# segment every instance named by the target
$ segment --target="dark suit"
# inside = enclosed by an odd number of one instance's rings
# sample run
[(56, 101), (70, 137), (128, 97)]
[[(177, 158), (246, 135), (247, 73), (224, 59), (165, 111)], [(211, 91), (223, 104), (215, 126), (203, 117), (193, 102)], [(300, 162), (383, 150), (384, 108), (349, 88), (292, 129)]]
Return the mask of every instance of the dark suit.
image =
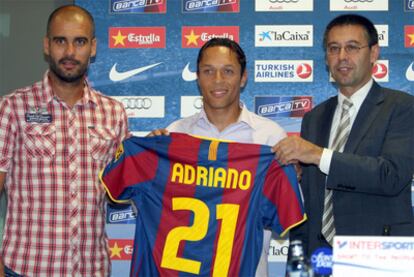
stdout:
[[(323, 209), (325, 183), (328, 188), (333, 189), (334, 216), (337, 235), (382, 235), (386, 233), (397, 236), (414, 236), (414, 224), (411, 200), (411, 181), (414, 171), (414, 97), (408, 94), (380, 87), (375, 81), (356, 117), (346, 144), (343, 153), (334, 152), (331, 162), (329, 176), (324, 175), (315, 165), (303, 165), (302, 188), (305, 200), (305, 207), (308, 217), (308, 221), (291, 231), (291, 239), (299, 238), (303, 240), (309, 256), (317, 247), (328, 246), (321, 233), (321, 225)], [(333, 117), (337, 103), (337, 97), (332, 97), (305, 115), (302, 124), (301, 137), (321, 147), (328, 147), (330, 131)]]

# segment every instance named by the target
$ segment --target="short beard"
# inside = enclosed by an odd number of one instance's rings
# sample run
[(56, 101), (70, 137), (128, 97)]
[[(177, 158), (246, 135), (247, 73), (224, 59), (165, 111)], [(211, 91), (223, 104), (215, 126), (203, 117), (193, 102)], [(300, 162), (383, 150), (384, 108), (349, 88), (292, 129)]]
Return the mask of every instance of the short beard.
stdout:
[(74, 83), (78, 82), (82, 80), (86, 74), (87, 70), (87, 66), (85, 66), (81, 67), (79, 73), (74, 75), (67, 75), (59, 69), (58, 64), (62, 62), (66, 59), (68, 59), (69, 58), (65, 58), (61, 59), (57, 64), (49, 55), (48, 57), (49, 69), (53, 72), (56, 77), (60, 80), (67, 83)]

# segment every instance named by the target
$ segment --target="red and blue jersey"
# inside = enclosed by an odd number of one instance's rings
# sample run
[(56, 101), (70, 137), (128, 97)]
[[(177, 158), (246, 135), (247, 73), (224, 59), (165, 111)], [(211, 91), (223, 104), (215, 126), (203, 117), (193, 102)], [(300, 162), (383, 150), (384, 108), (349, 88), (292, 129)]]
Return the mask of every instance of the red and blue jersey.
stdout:
[(289, 229), (306, 219), (295, 172), (292, 166), (281, 166), (274, 157), (269, 146), (222, 141), (193, 137), (185, 134), (171, 133), (170, 136), (163, 136), (142, 138), (132, 137), (124, 141), (118, 150), (114, 159), (101, 173), (101, 179), (111, 199), (117, 202), (132, 201), (138, 210), (131, 271), (131, 276), (190, 276), (194, 275), (211, 276), (254, 276), (261, 252), (264, 228), (269, 228), (282, 235)]

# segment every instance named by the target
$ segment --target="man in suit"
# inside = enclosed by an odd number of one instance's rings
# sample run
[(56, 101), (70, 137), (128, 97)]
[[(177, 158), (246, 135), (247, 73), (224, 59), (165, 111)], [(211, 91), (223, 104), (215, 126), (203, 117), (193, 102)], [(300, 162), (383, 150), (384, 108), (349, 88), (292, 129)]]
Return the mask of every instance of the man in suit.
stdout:
[(333, 19), (327, 26), (324, 37), (324, 46), (326, 53), (326, 63), (338, 89), (338, 95), (329, 99), (316, 107), (304, 117), (301, 130), (301, 137), (289, 137), (279, 142), (273, 149), (281, 163), (302, 162), (303, 172), (301, 184), (304, 196), (308, 221), (291, 231), (290, 238), (302, 240), (309, 256), (318, 248), (332, 245), (334, 235), (375, 235), (414, 236), (414, 228), (411, 198), (411, 181), (414, 170), (414, 97), (405, 93), (381, 87), (371, 77), (372, 68), (379, 56), (378, 34), (372, 22), (359, 15), (346, 14)]

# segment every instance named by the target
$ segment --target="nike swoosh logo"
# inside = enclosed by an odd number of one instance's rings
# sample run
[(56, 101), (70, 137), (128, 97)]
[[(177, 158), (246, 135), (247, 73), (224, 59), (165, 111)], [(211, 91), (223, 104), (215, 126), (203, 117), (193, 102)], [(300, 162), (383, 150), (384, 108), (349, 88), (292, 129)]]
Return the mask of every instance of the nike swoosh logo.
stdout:
[(115, 82), (122, 81), (131, 77), (135, 75), (139, 74), (156, 66), (157, 66), (163, 62), (159, 62), (161, 63), (157, 63), (150, 65), (142, 67), (123, 72), (118, 72), (116, 68), (116, 64), (117, 66), (116, 62), (111, 69), (109, 75), (110, 80), (114, 81)]
[(189, 68), (190, 63), (187, 63), (187, 64), (183, 70), (182, 72), (182, 76), (183, 80), (188, 82), (193, 81), (197, 79), (197, 75), (196, 73), (191, 71)]
[(413, 61), (407, 69), (406, 72), (406, 76), (407, 80), (412, 81), (414, 81), (414, 63)]

